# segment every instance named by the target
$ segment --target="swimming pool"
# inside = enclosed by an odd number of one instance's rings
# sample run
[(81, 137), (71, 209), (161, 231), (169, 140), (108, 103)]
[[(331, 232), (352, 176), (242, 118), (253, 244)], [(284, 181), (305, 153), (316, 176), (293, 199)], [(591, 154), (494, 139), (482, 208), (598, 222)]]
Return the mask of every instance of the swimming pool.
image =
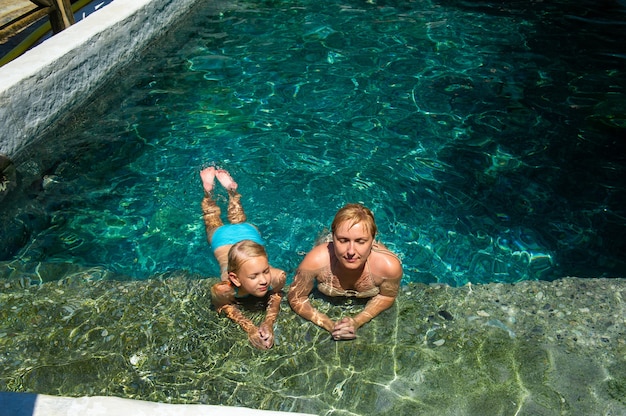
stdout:
[[(486, 3), (429, 2), (379, 3), (239, 2), (214, 13), (203, 12), (202, 4), (76, 112), (16, 158), (21, 191), (2, 201), (4, 224), (18, 224), (19, 233), (7, 233), (6, 256), (0, 298), (0, 389), (73, 396), (102, 394), (170, 403), (207, 403), (324, 414), (559, 414), (624, 413), (624, 279), (533, 281), (569, 275), (622, 275), (623, 185), (623, 144), (618, 140), (623, 126), (623, 47), (612, 38), (622, 7), (607, 10), (583, 4), (510, 3), (506, 10)], [(383, 240), (402, 255), (407, 279), (395, 306), (364, 327), (359, 340), (336, 344), (316, 327), (295, 318), (284, 303), (276, 328), (277, 345), (265, 354), (251, 349), (239, 331), (210, 308), (208, 290), (218, 269), (211, 263), (199, 214), (200, 187), (197, 170), (213, 162), (229, 168), (240, 183), (249, 217), (263, 229), (273, 263), (291, 271), (339, 206), (347, 200), (360, 200), (375, 209)], [(330, 316), (361, 307), (358, 303), (338, 305), (313, 299)], [(521, 281), (517, 284), (461, 285), (466, 282)], [(441, 282), (455, 286), (415, 284)]]
[[(625, 12), (618, 4), (611, 10), (580, 1), (563, 15), (560, 7), (537, 4), (531, 10), (519, 1), (504, 7), (453, 2), (353, 3), (275, 2), (233, 2), (220, 13), (203, 11), (200, 5), (78, 111), (71, 114), (46, 137), (20, 154), (17, 161), (31, 196), (29, 205), (9, 212), (37, 219), (25, 222), (26, 236), (5, 247), (5, 259), (102, 266), (121, 276), (141, 279), (157, 273), (180, 270), (215, 276), (199, 215), (200, 186), (198, 170), (211, 163), (228, 168), (239, 182), (249, 217), (265, 233), (272, 262), (292, 272), (340, 205), (357, 200), (373, 208), (379, 222), (380, 238), (402, 256), (406, 282), (441, 282), (453, 285), (531, 279), (552, 279), (569, 275), (589, 277), (624, 276), (624, 141), (624, 48), (612, 32), (622, 24), (612, 14)], [(36, 186), (45, 174), (45, 186)]]

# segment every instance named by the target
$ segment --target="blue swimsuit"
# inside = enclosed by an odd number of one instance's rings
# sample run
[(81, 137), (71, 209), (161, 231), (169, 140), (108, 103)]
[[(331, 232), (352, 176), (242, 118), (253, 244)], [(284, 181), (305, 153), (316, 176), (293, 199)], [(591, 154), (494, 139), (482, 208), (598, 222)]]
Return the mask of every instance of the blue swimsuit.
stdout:
[(243, 240), (251, 240), (264, 246), (265, 243), (257, 229), (249, 223), (240, 223), (238, 224), (230, 224), (222, 225), (213, 232), (211, 239), (211, 246), (214, 251), (219, 247), (236, 243)]

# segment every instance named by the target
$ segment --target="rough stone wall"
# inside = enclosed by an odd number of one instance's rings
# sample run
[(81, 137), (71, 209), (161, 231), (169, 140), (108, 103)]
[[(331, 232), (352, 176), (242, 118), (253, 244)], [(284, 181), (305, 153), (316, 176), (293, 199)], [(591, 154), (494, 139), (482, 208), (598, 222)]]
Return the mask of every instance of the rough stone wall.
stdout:
[(26, 144), (38, 137), (62, 115), (84, 101), (115, 68), (126, 63), (150, 40), (191, 7), (196, 0), (115, 0), (110, 4), (60, 33), (52, 37), (15, 60), (0, 68), (0, 125), (2, 129), (0, 140), (0, 153), (12, 158)]

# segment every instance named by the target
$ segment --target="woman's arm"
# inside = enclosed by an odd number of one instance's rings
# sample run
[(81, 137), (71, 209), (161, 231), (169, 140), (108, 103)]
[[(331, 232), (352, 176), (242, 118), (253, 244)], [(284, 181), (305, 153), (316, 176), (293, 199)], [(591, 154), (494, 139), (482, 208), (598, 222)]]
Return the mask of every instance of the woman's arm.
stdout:
[(331, 333), (335, 340), (344, 340), (356, 338), (356, 330), (385, 310), (392, 306), (398, 294), (403, 273), (401, 262), (393, 253), (387, 251), (390, 255), (371, 257), (372, 263), (372, 268), (383, 276), (389, 276), (375, 278), (375, 283), (379, 288), (379, 293), (368, 301), (364, 309), (359, 313), (353, 317), (345, 317), (336, 324)]
[(383, 277), (379, 287), (379, 293), (368, 301), (363, 311), (362, 311), (354, 317), (356, 328), (360, 327), (371, 320), (385, 310), (391, 307), (395, 301), (399, 292), (402, 275), (402, 269), (400, 264), (399, 264), (391, 269), (392, 277)]
[(372, 261), (372, 268), (374, 275), (379, 277), (374, 277), (374, 282), (379, 288), (379, 294), (371, 299), (361, 313), (355, 317), (360, 327), (362, 325), (393, 305), (398, 295), (403, 274), (402, 264), (398, 256), (394, 253), (390, 251), (383, 245), (379, 243), (373, 251), (370, 258)]
[(309, 295), (312, 291), (317, 274), (316, 272), (299, 270), (297, 272), (288, 294), (288, 300), (291, 307), (295, 313), (330, 332), (334, 326), (334, 322), (326, 315), (317, 310), (310, 304)]

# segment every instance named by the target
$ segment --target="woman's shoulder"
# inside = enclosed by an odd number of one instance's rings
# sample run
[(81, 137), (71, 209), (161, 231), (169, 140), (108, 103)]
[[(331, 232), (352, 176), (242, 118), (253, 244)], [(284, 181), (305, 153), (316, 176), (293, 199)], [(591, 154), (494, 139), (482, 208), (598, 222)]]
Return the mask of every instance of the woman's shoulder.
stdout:
[(332, 243), (323, 243), (316, 246), (307, 253), (304, 258), (300, 264), (299, 269), (310, 270), (316, 270), (324, 267), (330, 264), (330, 250), (329, 245)]
[(376, 273), (390, 277), (398, 275), (402, 276), (402, 266), (400, 258), (394, 253), (388, 249), (381, 243), (375, 243), (372, 248), (372, 265), (376, 268)]

